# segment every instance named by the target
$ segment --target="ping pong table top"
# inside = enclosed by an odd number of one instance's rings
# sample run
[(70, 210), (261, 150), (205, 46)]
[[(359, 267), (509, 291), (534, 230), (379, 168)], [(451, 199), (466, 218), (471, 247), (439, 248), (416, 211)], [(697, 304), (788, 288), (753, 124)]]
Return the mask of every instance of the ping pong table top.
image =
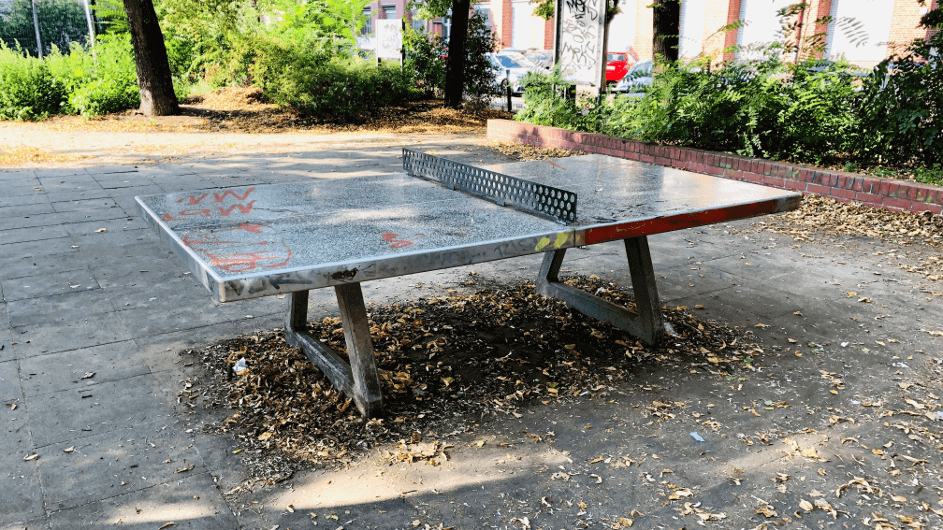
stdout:
[(145, 217), (218, 301), (224, 302), (397, 276), (653, 234), (793, 209), (798, 206), (800, 194), (675, 169), (600, 155), (587, 155), (567, 158), (486, 166), (492, 171), (577, 193), (577, 220), (568, 226), (405, 174), (353, 178), (317, 179), (301, 183), (273, 184), (135, 197)]

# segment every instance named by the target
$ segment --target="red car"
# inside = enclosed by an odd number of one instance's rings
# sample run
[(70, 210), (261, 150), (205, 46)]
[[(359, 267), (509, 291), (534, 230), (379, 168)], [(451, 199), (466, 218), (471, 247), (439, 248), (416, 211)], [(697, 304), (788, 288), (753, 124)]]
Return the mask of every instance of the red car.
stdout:
[(626, 75), (631, 64), (629, 62), (631, 58), (628, 53), (622, 52), (607, 52), (606, 79), (607, 83), (615, 83), (619, 81)]

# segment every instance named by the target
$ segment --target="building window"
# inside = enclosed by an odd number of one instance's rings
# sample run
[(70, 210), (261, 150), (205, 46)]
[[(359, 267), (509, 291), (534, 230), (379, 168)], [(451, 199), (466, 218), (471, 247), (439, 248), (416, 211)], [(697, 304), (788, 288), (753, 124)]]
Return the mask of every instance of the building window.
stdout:
[(371, 12), (371, 9), (368, 8), (363, 10), (363, 14), (366, 18), (364, 25), (361, 29), (360, 34), (365, 36), (369, 35), (373, 32)]
[(425, 21), (421, 20), (418, 16), (418, 10), (413, 9), (410, 13), (411, 17), (411, 27), (416, 31), (420, 31), (420, 32), (425, 30)]
[(393, 19), (397, 18), (396, 15), (396, 5), (383, 5), (382, 8), (384, 15), (384, 19)]

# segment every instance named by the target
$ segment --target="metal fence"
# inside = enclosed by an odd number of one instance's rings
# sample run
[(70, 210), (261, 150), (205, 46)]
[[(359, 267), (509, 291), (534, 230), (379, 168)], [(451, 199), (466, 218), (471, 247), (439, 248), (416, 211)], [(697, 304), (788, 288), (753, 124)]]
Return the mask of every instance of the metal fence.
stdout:
[(66, 52), (73, 42), (86, 46), (94, 42), (94, 36), (105, 31), (107, 27), (123, 17), (123, 7), (118, 0), (35, 0), (0, 0), (0, 41), (8, 48), (19, 49), (28, 54), (41, 57), (50, 54), (54, 47)]

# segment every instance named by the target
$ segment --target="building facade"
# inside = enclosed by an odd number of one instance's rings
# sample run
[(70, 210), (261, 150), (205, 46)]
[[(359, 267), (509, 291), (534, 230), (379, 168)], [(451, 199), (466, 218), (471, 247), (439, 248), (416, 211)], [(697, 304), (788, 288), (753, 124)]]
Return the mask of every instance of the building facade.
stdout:
[[(785, 31), (776, 11), (798, 2), (795, 0), (681, 0), (679, 56), (688, 59), (707, 56), (715, 61), (750, 57), (763, 44), (775, 41), (799, 44), (800, 57), (816, 56), (832, 59), (843, 57), (854, 64), (870, 67), (903, 48), (915, 39), (928, 36), (928, 30), (919, 26), (919, 19), (931, 6), (922, 6), (915, 0), (807, 0), (806, 7), (794, 15), (792, 22), (797, 26)], [(551, 50), (553, 46), (554, 22), (543, 20), (533, 15), (534, 5), (527, 0), (488, 0), (500, 48), (525, 49), (534, 48)], [(621, 12), (613, 18), (609, 30), (609, 51), (629, 51), (639, 60), (652, 59), (653, 18), (649, 0), (621, 0), (620, 5)], [(723, 32), (723, 28), (742, 20), (739, 28)], [(820, 40), (824, 50), (815, 53), (812, 43)], [(940, 0), (934, 0), (931, 7), (937, 7)], [(736, 45), (737, 52), (728, 51)]]

